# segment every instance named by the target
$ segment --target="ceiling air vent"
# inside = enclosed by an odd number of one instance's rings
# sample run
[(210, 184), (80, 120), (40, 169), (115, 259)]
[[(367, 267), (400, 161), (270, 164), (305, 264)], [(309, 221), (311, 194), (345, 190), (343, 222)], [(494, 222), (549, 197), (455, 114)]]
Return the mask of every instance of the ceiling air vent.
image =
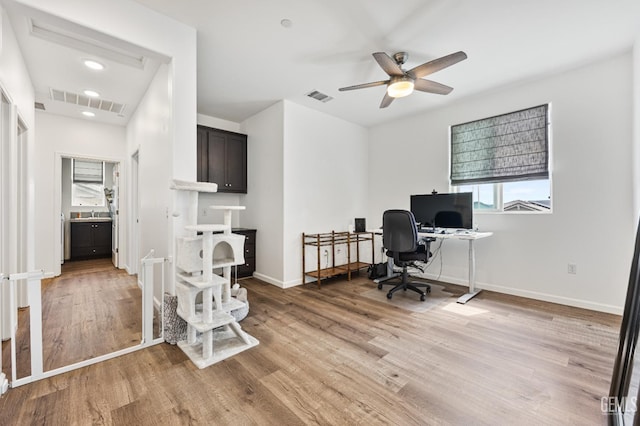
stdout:
[(114, 113), (119, 115), (123, 113), (126, 105), (108, 100), (97, 98), (93, 98), (83, 95), (56, 89), (50, 89), (51, 100), (75, 104), (81, 106)]
[(306, 96), (324, 103), (328, 102), (334, 98), (330, 96), (315, 90), (312, 91), (306, 94)]
[(42, 110), (44, 111), (45, 109), (45, 107), (43, 103), (39, 102), (35, 102), (34, 105), (35, 109)]

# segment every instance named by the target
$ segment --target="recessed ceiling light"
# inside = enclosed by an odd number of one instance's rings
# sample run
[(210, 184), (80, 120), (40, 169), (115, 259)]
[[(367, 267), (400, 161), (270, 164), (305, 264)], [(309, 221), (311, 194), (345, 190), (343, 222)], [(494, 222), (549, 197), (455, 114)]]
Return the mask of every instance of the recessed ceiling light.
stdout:
[(293, 24), (291, 20), (284, 18), (286, 19), (282, 19), (280, 23), (282, 27), (287, 28), (287, 29), (292, 27)]
[(82, 111), (82, 114), (87, 117), (95, 117), (95, 113), (94, 113), (90, 111)]
[(100, 95), (98, 92), (91, 90), (88, 89), (83, 91), (84, 94), (89, 97), (96, 98), (100, 96)]
[(87, 59), (83, 61), (85, 66), (93, 70), (102, 70), (104, 69), (104, 65), (101, 63), (94, 60)]

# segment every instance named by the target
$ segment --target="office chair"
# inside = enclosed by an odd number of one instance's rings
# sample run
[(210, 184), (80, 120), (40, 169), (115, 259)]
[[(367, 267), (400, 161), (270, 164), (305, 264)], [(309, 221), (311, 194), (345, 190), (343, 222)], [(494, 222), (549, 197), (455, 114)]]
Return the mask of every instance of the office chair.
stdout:
[[(417, 228), (414, 216), (410, 211), (402, 210), (388, 210), (383, 213), (383, 246), (387, 250), (386, 255), (393, 259), (395, 265), (402, 268), (401, 282), (387, 292), (387, 298), (390, 300), (395, 292), (401, 290), (411, 290), (420, 294), (420, 300), (424, 301), (431, 288), (429, 284), (421, 282), (408, 282), (408, 276), (407, 267), (415, 261), (427, 262), (431, 255), (429, 251), (429, 240), (425, 241), (427, 244), (418, 244), (418, 239)], [(396, 283), (383, 282), (378, 284), (378, 289), (382, 289), (382, 284), (394, 284)], [(425, 287), (426, 292), (421, 290), (419, 287)]]

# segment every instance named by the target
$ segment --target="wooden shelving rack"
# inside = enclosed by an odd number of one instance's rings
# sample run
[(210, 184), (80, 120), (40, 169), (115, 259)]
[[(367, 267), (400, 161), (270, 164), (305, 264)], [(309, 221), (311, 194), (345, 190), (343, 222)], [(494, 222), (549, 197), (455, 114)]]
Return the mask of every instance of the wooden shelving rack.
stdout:
[[(307, 275), (316, 278), (318, 287), (321, 288), (321, 280), (343, 274), (347, 274), (347, 279), (351, 281), (351, 273), (368, 267), (369, 263), (360, 262), (360, 243), (370, 241), (371, 243), (371, 258), (373, 263), (374, 255), (374, 232), (361, 232), (357, 233), (349, 232), (340, 232), (332, 231), (327, 233), (308, 234), (302, 233), (302, 281), (305, 285)], [(316, 270), (310, 271), (306, 271), (306, 265), (307, 261), (305, 253), (305, 246), (312, 246), (317, 248), (316, 259)], [(347, 264), (336, 265), (335, 255), (336, 255), (336, 245), (346, 245), (347, 255)], [(321, 247), (327, 247), (331, 247), (331, 267), (321, 268)], [(352, 245), (355, 245), (355, 261), (352, 262)]]

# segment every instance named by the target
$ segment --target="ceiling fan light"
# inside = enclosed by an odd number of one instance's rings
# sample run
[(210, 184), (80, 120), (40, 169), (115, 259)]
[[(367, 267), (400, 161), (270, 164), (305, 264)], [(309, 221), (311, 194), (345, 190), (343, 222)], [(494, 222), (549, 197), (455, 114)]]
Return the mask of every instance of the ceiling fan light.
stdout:
[(398, 98), (403, 97), (410, 95), (413, 91), (414, 87), (414, 80), (405, 76), (394, 78), (388, 86), (387, 91), (388, 95), (394, 98)]

